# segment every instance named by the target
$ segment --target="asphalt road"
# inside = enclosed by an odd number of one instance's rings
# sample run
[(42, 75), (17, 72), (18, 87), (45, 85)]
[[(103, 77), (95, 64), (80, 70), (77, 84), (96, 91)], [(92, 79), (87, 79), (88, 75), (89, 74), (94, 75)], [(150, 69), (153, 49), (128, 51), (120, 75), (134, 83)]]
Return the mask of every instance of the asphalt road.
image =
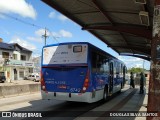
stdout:
[[(42, 100), (40, 95), (38, 92), (37, 94), (29, 95), (19, 96), (8, 98), (0, 99), (0, 111), (19, 111), (17, 112), (26, 111), (40, 111), (41, 113), (49, 115), (51, 117), (46, 118), (46, 117), (41, 119), (49, 119), (54, 120), (52, 119), (58, 120), (56, 119), (67, 120), (65, 119), (71, 120), (80, 115), (104, 103), (102, 101), (90, 104), (86, 103), (76, 102), (72, 102), (53, 100)], [(11, 118), (16, 120), (19, 119), (37, 119), (37, 118)], [(8, 119), (6, 118), (0, 118), (1, 119)], [(48, 111), (50, 112), (47, 112)]]
[[(0, 99), (0, 111), (14, 111), (23, 112), (28, 111), (39, 112), (43, 115), (46, 115), (50, 117), (46, 117), (38, 118), (38, 119), (57, 120), (71, 120), (79, 116), (84, 113), (93, 109), (99, 106), (104, 104), (103, 100), (95, 103), (87, 103), (75, 102), (71, 102), (55, 100), (42, 100), (41, 97), (40, 93), (35, 93), (37, 94), (26, 95)], [(26, 120), (37, 120), (37, 118), (9, 118), (11, 120), (18, 120), (22, 119)], [(0, 118), (0, 120), (8, 119), (8, 118)], [(114, 95), (112, 99), (118, 96), (119, 95)], [(123, 92), (120, 94), (123, 94), (124, 90)]]

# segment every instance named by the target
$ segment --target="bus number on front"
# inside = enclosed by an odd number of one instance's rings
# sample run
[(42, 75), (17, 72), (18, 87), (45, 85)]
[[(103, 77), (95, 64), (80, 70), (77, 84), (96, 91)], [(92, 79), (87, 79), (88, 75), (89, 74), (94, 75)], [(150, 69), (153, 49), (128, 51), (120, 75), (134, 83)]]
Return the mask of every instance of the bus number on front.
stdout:
[(70, 92), (80, 92), (81, 89), (79, 88), (72, 88), (71, 87)]

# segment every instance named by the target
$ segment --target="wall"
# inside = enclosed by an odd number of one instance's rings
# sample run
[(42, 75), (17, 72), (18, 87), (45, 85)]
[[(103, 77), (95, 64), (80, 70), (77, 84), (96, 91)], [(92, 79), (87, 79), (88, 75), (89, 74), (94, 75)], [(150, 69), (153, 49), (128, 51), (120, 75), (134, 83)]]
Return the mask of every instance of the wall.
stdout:
[(36, 84), (30, 84), (18, 85), (4, 86), (0, 86), (0, 98), (14, 96), (26, 94), (32, 94), (30, 93), (40, 92), (40, 84), (38, 83)]

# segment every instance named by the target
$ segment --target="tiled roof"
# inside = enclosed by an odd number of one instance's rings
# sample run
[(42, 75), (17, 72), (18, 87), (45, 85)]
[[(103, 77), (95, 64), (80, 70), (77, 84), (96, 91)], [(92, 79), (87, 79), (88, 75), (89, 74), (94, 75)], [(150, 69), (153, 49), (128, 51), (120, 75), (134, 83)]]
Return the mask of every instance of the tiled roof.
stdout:
[(12, 43), (8, 44), (9, 43), (0, 42), (0, 49), (12, 50), (13, 52), (15, 49), (14, 45), (15, 46), (17, 46), (22, 50), (20, 51), (29, 52), (33, 52), (23, 47), (16, 43)]

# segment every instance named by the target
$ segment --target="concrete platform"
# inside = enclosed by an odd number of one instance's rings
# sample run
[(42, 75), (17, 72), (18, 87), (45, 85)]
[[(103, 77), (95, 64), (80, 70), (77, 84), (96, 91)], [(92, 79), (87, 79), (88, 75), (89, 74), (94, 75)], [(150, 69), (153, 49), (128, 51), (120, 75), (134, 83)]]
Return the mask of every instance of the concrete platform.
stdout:
[[(75, 120), (146, 120), (146, 117), (136, 117), (136, 115), (134, 114), (131, 118), (132, 113), (137, 113), (140, 112), (140, 116), (141, 115), (147, 111), (148, 93), (148, 87), (149, 86), (145, 87), (145, 91), (144, 94), (139, 94), (139, 86), (135, 86), (137, 87), (133, 89), (129, 89), (129, 85), (126, 85), (124, 89), (122, 90), (121, 94), (117, 95), (111, 99), (107, 102), (100, 106), (96, 108), (91, 110), (84, 114), (76, 118)], [(130, 117), (126, 117), (122, 115), (126, 115), (128, 112), (129, 116)], [(117, 114), (120, 116), (115, 116), (117, 115), (116, 112), (121, 113), (123, 114)], [(92, 113), (93, 113), (93, 117), (88, 116)], [(97, 112), (97, 116), (96, 114)]]

